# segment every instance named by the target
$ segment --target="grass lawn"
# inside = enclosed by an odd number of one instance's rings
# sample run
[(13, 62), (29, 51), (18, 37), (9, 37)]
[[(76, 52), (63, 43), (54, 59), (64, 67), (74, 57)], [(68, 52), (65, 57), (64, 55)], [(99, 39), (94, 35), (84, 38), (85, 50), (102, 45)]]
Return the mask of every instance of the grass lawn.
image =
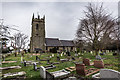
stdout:
[[(19, 53), (16, 58), (14, 55), (9, 56), (5, 58), (5, 61), (18, 61), (15, 63), (6, 63), (2, 64), (2, 67), (14, 66), (18, 66), (18, 65), (22, 67), (21, 69), (17, 69), (3, 70), (2, 73), (3, 74), (10, 72), (12, 73), (14, 72), (25, 71), (26, 73), (26, 78), (27, 76), (26, 80), (28, 79), (29, 80), (34, 80), (32, 79), (37, 80), (39, 77), (39, 80), (41, 79), (42, 80), (42, 78), (40, 76), (40, 71), (38, 70), (39, 71), (34, 71), (33, 69), (33, 65), (29, 66), (26, 66), (26, 67), (22, 64), (21, 63), (21, 56)], [(105, 54), (107, 55), (104, 55), (100, 56), (103, 58), (107, 58), (103, 60), (105, 64), (110, 64), (113, 66), (108, 66), (104, 68), (110, 69), (113, 69), (119, 71), (120, 71), (120, 66), (117, 65), (120, 65), (119, 60), (117, 59), (120, 59), (120, 58), (118, 58), (120, 56), (114, 56), (113, 57), (112, 52), (108, 53)], [(48, 70), (50, 72), (51, 72), (67, 68), (68, 67), (75, 66), (75, 63), (74, 65), (73, 61), (68, 61), (70, 62), (64, 62), (59, 64), (55, 64), (56, 68)], [(74, 58), (77, 60), (74, 60), (74, 62), (82, 62), (82, 59), (85, 58), (89, 58), (91, 61), (92, 63), (95, 59), (95, 56), (93, 54), (89, 53), (85, 53), (80, 55)], [(34, 55), (31, 56), (31, 53), (26, 53), (23, 58), (24, 60), (29, 61), (36, 61), (36, 56)], [(51, 53), (41, 53), (41, 55), (39, 57), (42, 59), (49, 59), (47, 58), (53, 54)], [(55, 56), (51, 58), (50, 57), (50, 62), (58, 62), (56, 56), (57, 58), (57, 54), (55, 54)], [(41, 64), (36, 66), (40, 67), (38, 66), (44, 66), (48, 65), (46, 61), (41, 61)], [(65, 58), (68, 58), (68, 56), (64, 55), (59, 57), (63, 59)], [(92, 68), (94, 68), (94, 66), (87, 66), (87, 69)], [(73, 71), (72, 74), (76, 74), (76, 71)], [(71, 55), (74, 56), (74, 54), (75, 53), (71, 52)], [(92, 76), (87, 76), (90, 77)]]

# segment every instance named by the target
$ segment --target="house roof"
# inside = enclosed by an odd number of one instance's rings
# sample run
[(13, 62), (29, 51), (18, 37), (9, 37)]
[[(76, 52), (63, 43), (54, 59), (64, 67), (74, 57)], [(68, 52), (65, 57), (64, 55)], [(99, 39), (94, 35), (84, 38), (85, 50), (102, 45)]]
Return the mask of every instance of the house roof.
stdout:
[(63, 46), (67, 46), (65, 47), (71, 46), (69, 47), (75, 46), (73, 41), (67, 40), (60, 40), (60, 41), (62, 45)]
[(72, 47), (75, 46), (73, 41), (67, 40), (60, 40), (57, 38), (45, 38), (45, 40), (46, 46), (57, 47), (61, 46), (70, 47), (68, 46)]
[(47, 46), (54, 46), (52, 47), (62, 46), (62, 45), (59, 40), (58, 38), (45, 38), (46, 47)]

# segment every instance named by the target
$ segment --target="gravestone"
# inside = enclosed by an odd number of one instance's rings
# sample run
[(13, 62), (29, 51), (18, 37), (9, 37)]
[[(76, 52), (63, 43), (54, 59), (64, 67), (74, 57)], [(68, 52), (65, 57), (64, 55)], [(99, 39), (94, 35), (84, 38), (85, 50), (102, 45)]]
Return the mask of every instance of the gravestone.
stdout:
[[(46, 71), (46, 78), (47, 80), (62, 80), (63, 78), (66, 78), (67, 76), (69, 76), (70, 73), (71, 73), (63, 69), (63, 70), (55, 71), (55, 72), (48, 72), (48, 71)], [(62, 78), (62, 79), (61, 78)]]
[(46, 70), (56, 68), (56, 65), (55, 67), (52, 63), (51, 65), (45, 66), (44, 67)]
[(102, 53), (100, 53), (100, 55), (105, 55)]
[(38, 60), (38, 56), (36, 56), (36, 60)]
[(66, 53), (63, 54), (66, 55)]
[(94, 67), (99, 68), (104, 68), (104, 64), (102, 60), (97, 60), (99, 61), (95, 60), (94, 63)]
[(0, 70), (4, 70), (13, 69), (18, 69), (22, 67), (19, 66), (12, 66), (8, 67), (0, 67)]
[(3, 57), (3, 61), (5, 61), (5, 56), (3, 54), (2, 59)]
[(120, 72), (110, 69), (100, 69), (100, 73), (98, 73), (91, 76), (94, 78), (99, 78), (97, 79), (101, 78), (101, 80), (119, 80), (120, 78)]
[(2, 63), (14, 63), (18, 61), (16, 61), (2, 61)]
[(58, 55), (57, 58), (58, 62), (60, 59), (60, 57)]
[(77, 54), (80, 55), (80, 53)]
[(70, 52), (68, 50), (67, 55), (70, 56), (71, 56)]
[(26, 61), (24, 61), (24, 66), (28, 66), (26, 64)]
[(75, 56), (78, 56), (77, 51), (75, 51)]
[(90, 51), (91, 54), (94, 52)]
[(120, 72), (110, 69), (101, 69), (100, 72), (100, 78), (115, 78), (120, 79)]
[(52, 57), (54, 57), (54, 54), (52, 54)]
[(62, 52), (61, 55), (62, 56), (63, 56)]
[(85, 76), (86, 75), (85, 70), (85, 64), (81, 64), (77, 63), (76, 66), (76, 72), (77, 74)]
[(96, 59), (101, 60), (102, 59), (100, 55), (98, 55), (97, 54)]
[(33, 67), (36, 72), (37, 70), (37, 64), (35, 63), (33, 63)]
[(49, 56), (49, 58), (52, 58), (52, 56)]
[(44, 79), (46, 79), (46, 69), (42, 66), (40, 66), (40, 76)]
[(77, 78), (75, 77), (69, 77), (65, 79), (62, 80), (77, 80)]
[[(21, 76), (26, 74), (26, 72), (22, 71), (20, 72), (11, 73), (3, 74), (3, 75), (4, 78), (9, 77), (15, 76), (13, 77), (17, 76)], [(9, 80), (13, 80), (15, 79), (11, 79)], [(10, 79), (5, 79), (8, 80)], [(17, 79), (16, 78), (16, 80), (17, 80)]]
[(117, 56), (117, 53), (115, 52), (114, 51), (113, 56)]
[(57, 56), (59, 56), (59, 53), (57, 53)]
[(72, 56), (72, 60), (75, 60), (74, 56), (73, 58)]
[(90, 60), (86, 58), (84, 60), (83, 58), (83, 63), (86, 65), (90, 66)]
[(50, 64), (50, 60), (48, 58), (47, 63), (48, 64)]

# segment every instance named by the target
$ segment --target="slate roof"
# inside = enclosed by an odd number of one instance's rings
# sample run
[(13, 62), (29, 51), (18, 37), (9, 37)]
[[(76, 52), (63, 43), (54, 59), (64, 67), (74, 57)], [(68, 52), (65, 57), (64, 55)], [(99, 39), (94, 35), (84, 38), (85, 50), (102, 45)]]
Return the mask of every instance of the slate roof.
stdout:
[(55, 47), (62, 46), (62, 45), (59, 40), (58, 38), (45, 38), (46, 47), (47, 46), (51, 46)]
[(75, 46), (73, 41), (67, 40), (60, 40), (60, 41), (62, 45), (63, 46), (67, 47), (71, 47)]
[(71, 47), (75, 46), (73, 41), (67, 40), (60, 40), (57, 38), (45, 38), (45, 40), (46, 46), (53, 47), (59, 47), (61, 46), (64, 47), (62, 46), (67, 47)]

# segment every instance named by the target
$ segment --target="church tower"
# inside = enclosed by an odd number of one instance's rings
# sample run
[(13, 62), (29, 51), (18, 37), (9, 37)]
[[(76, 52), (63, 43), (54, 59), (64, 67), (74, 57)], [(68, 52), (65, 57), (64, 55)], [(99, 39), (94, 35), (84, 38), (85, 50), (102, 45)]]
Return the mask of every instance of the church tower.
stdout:
[(32, 23), (32, 28), (30, 42), (30, 52), (38, 52), (42, 50), (43, 51), (45, 51), (45, 16), (42, 18), (41, 19), (39, 15), (38, 14), (38, 18), (34, 18), (34, 14), (33, 14), (32, 19), (32, 21), (31, 25)]

